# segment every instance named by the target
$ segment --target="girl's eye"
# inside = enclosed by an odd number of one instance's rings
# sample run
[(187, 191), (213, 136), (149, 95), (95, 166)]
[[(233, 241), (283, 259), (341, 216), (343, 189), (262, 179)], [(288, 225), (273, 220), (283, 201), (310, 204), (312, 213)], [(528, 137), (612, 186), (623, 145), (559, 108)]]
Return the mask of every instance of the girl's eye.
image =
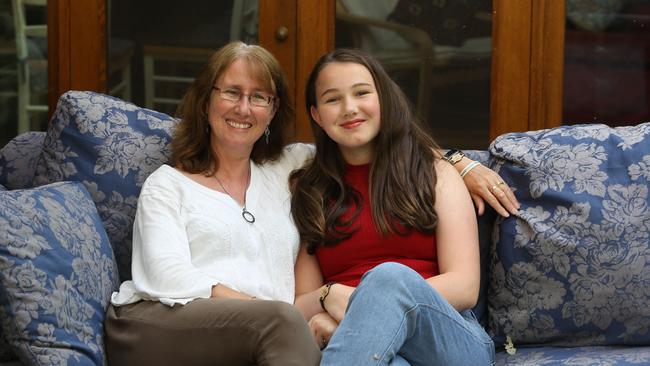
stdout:
[(371, 93), (371, 91), (367, 90), (360, 90), (355, 93), (359, 96), (361, 96), (366, 95)]
[(339, 100), (339, 97), (330, 97), (325, 100), (325, 103), (331, 103), (335, 102)]

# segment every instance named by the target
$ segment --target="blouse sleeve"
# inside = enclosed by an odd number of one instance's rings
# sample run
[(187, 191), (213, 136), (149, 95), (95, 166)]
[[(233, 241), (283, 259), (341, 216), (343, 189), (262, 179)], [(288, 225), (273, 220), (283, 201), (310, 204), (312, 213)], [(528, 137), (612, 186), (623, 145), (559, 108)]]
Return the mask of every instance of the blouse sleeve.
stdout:
[(192, 263), (189, 244), (181, 211), (181, 198), (179, 193), (161, 185), (149, 186), (145, 185), (138, 201), (133, 231), (133, 247), (132, 266), (133, 284), (137, 293), (143, 298), (156, 299), (169, 305), (176, 303), (186, 303), (196, 298), (209, 298), (211, 294), (211, 289), (218, 281), (195, 267)]

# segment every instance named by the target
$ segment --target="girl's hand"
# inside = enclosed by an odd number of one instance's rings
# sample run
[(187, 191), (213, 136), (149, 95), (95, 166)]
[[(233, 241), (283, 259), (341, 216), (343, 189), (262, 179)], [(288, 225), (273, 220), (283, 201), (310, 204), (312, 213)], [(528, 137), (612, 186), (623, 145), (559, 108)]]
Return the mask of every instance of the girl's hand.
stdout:
[(325, 308), (330, 315), (338, 322), (342, 321), (349, 302), (349, 299), (355, 288), (341, 284), (335, 283), (330, 287), (330, 291), (324, 302)]
[(314, 339), (321, 349), (326, 347), (331, 337), (335, 331), (339, 324), (326, 312), (322, 312), (315, 315), (309, 320), (308, 324), (311, 330)]

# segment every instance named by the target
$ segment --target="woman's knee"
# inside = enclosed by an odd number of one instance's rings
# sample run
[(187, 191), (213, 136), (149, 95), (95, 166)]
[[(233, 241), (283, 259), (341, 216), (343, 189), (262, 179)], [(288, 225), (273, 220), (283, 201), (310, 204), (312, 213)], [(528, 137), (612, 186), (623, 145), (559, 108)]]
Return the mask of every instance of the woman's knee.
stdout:
[(297, 308), (291, 304), (280, 301), (265, 301), (259, 305), (261, 305), (260, 310), (260, 314), (264, 321), (262, 322), (275, 323), (280, 327), (285, 327), (294, 328), (298, 327), (302, 328), (307, 326), (306, 322), (304, 318)]

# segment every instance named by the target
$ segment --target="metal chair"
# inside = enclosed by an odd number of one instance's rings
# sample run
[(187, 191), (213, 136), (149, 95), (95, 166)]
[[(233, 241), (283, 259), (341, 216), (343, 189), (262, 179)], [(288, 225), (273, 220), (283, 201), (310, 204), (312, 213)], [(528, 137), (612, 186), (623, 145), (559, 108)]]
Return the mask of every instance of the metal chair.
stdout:
[[(202, 66), (215, 49), (207, 48), (186, 47), (163, 45), (154, 45), (150, 44), (143, 47), (145, 106), (152, 109), (161, 107), (171, 113), (180, 102), (186, 86), (193, 82), (197, 67)], [(233, 0), (230, 31), (230, 41), (241, 40), (248, 43), (256, 41), (257, 37), (257, 19), (258, 15), (257, 0)]]

